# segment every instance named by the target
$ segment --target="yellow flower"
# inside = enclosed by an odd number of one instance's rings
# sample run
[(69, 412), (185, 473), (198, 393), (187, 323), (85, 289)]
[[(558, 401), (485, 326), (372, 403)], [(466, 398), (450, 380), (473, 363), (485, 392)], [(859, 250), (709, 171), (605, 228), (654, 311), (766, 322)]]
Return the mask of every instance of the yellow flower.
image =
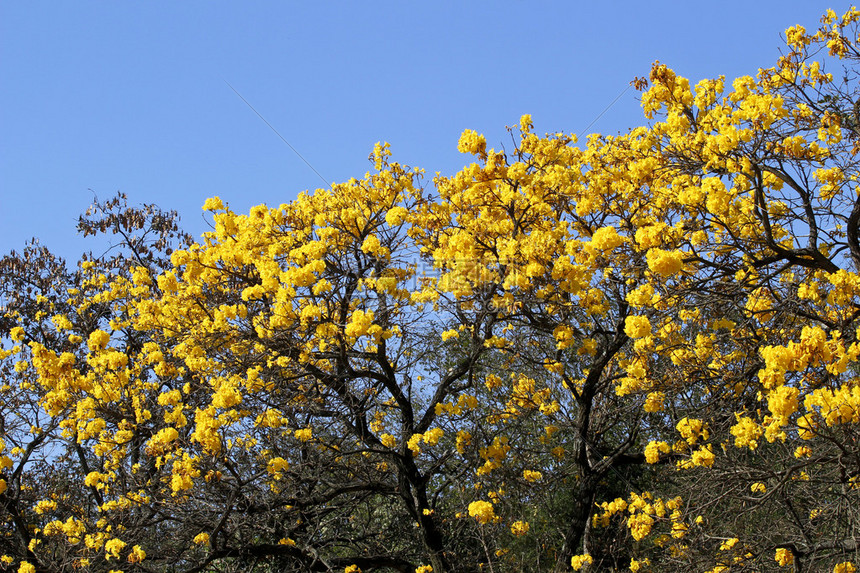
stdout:
[(652, 248), (647, 253), (646, 257), (649, 269), (660, 276), (667, 277), (677, 274), (683, 268), (683, 261), (682, 254), (677, 251), (668, 251), (656, 248)]
[(418, 456), (421, 450), (420, 447), (420, 443), (423, 439), (425, 435), (418, 433), (411, 436), (407, 442), (407, 447), (413, 452), (413, 456)]
[(753, 450), (756, 449), (758, 444), (757, 439), (762, 435), (763, 431), (761, 427), (752, 419), (736, 414), (737, 423), (730, 428), (730, 432), (735, 438), (735, 447), (748, 447)]
[(459, 336), (459, 330), (455, 329), (450, 329), (441, 333), (441, 337), (443, 341), (446, 341), (450, 339), (455, 338)]
[(42, 514), (48, 511), (54, 510), (58, 507), (56, 501), (50, 500), (41, 500), (34, 506), (34, 511), (38, 514)]
[(493, 506), (490, 502), (484, 501), (477, 501), (470, 503), (468, 509), (469, 515), (475, 518), (479, 523), (484, 524), (494, 521), (498, 518), (495, 515)]
[(461, 454), (465, 453), (467, 446), (471, 444), (472, 437), (470, 432), (465, 430), (461, 430), (457, 432), (456, 441), (456, 447), (457, 451)]
[(651, 335), (652, 330), (650, 320), (644, 316), (628, 316), (625, 320), (625, 334), (631, 338), (640, 338)]
[(794, 560), (794, 557), (791, 551), (785, 548), (777, 548), (775, 554), (774, 558), (780, 566), (787, 566), (793, 564)]
[(303, 442), (309, 441), (312, 437), (312, 428), (302, 428), (304, 429), (299, 429), (294, 432), (294, 436), (299, 440)]
[(145, 551), (138, 545), (134, 545), (128, 557), (128, 561), (131, 563), (138, 563), (144, 560), (146, 556)]
[(525, 114), (521, 116), (519, 124), (520, 126), (520, 130), (524, 133), (530, 132), (533, 127), (532, 115), (528, 114)]
[(203, 545), (208, 544), (210, 539), (209, 534), (205, 532), (202, 532), (194, 537), (193, 542), (198, 545)]
[(683, 438), (691, 445), (695, 444), (699, 438), (706, 440), (710, 436), (705, 424), (701, 420), (685, 417), (678, 422), (676, 428)]
[(667, 454), (671, 451), (671, 447), (665, 442), (650, 441), (645, 447), (644, 452), (646, 462), (653, 465), (659, 461), (661, 453)]
[(589, 555), (576, 555), (571, 558), (571, 565), (574, 570), (578, 571), (586, 565), (593, 563), (593, 558)]
[(486, 140), (483, 136), (472, 130), (466, 129), (461, 136), (458, 142), (458, 150), (462, 153), (469, 153), (475, 155), (483, 155), (486, 151)]
[(634, 540), (639, 541), (646, 537), (651, 531), (654, 520), (650, 515), (643, 513), (637, 513), (630, 516), (627, 521), (628, 527)]
[(594, 232), (591, 238), (591, 244), (597, 249), (604, 252), (612, 250), (624, 243), (624, 238), (619, 235), (614, 227), (602, 227)]
[(529, 523), (525, 521), (515, 521), (511, 526), (511, 532), (516, 536), (523, 536), (527, 534), (529, 530)]
[(375, 235), (370, 234), (366, 237), (362, 244), (361, 249), (364, 253), (373, 255), (380, 251), (381, 245), (379, 238)]
[(275, 457), (267, 462), (267, 471), (272, 474), (278, 474), (281, 472), (285, 471), (289, 468), (289, 464), (284, 458), (280, 457)]
[(765, 484), (760, 482), (755, 482), (757, 483), (753, 483), (750, 487), (751, 491), (755, 493), (762, 493), (762, 494), (766, 492), (767, 488)]
[(147, 442), (147, 452), (151, 455), (161, 455), (165, 452), (167, 447), (179, 438), (178, 431), (172, 427), (167, 427), (160, 430)]
[(385, 217), (386, 223), (390, 226), (396, 226), (403, 222), (403, 220), (407, 217), (408, 213), (407, 209), (401, 206), (396, 206), (388, 210)]
[(94, 352), (98, 350), (104, 349), (110, 340), (110, 335), (106, 332), (102, 330), (95, 330), (90, 335), (88, 339), (88, 346), (90, 351)]
[(204, 201), (203, 210), (210, 211), (223, 210), (224, 206), (222, 200), (216, 196), (217, 197), (208, 198)]
[(344, 332), (347, 336), (356, 338), (366, 335), (373, 322), (374, 315), (372, 310), (365, 311), (358, 309), (353, 312), (349, 324), (346, 325)]
[(812, 452), (811, 448), (804, 446), (798, 446), (794, 453), (794, 457), (799, 459), (803, 458), (807, 458), (811, 456)]
[(710, 467), (714, 464), (715, 457), (710, 444), (702, 447), (692, 453), (691, 458), (692, 465), (706, 467)]
[(423, 438), (425, 443), (429, 446), (433, 446), (437, 444), (440, 439), (444, 434), (444, 430), (438, 427), (429, 430), (425, 432)]
[(106, 542), (104, 546), (105, 550), (105, 559), (109, 560), (112, 558), (118, 558), (120, 553), (127, 544), (119, 539), (113, 538)]
[(650, 392), (647, 396), (643, 408), (647, 412), (657, 412), (662, 410), (665, 399), (665, 392)]

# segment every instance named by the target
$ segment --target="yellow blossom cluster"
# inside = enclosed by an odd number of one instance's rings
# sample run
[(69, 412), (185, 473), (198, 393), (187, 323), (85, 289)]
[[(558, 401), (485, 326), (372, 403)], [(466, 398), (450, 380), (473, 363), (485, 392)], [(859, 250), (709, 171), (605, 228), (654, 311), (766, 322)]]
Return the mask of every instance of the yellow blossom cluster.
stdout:
[(484, 524), (496, 522), (499, 518), (495, 515), (494, 511), (493, 504), (489, 502), (479, 500), (469, 504), (468, 511), (469, 515), (475, 518), (479, 523)]

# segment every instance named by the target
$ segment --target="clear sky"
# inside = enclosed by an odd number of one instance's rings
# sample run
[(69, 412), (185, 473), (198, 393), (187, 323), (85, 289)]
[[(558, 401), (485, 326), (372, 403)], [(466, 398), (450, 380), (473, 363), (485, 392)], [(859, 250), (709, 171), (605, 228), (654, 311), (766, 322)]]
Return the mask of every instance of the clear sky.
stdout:
[(200, 208), (207, 197), (218, 195), (240, 213), (259, 203), (279, 204), (324, 184), (227, 86), (228, 81), (330, 182), (361, 176), (371, 167), (366, 158), (377, 140), (391, 143), (394, 161), (452, 174), (469, 160), (455, 149), (459, 135), (466, 127), (486, 134), (489, 146), (499, 147), (506, 139), (505, 125), (514, 125), (523, 113), (533, 114), (536, 132), (618, 132), (645, 123), (632, 88), (598, 118), (635, 76), (647, 76), (652, 62), (657, 59), (693, 81), (725, 74), (729, 80), (775, 63), (784, 28), (798, 23), (814, 29), (826, 7), (841, 13), (849, 4), (811, 0), (724, 0), (719, 2), (475, 0), (425, 2), (325, 1), (79, 1), (3, 2), (0, 6), (0, 254), (21, 248), (30, 236), (70, 259), (99, 245), (76, 236), (75, 221), (96, 195), (107, 199), (120, 189), (135, 203), (149, 202), (181, 213), (184, 227), (197, 236), (207, 229)]

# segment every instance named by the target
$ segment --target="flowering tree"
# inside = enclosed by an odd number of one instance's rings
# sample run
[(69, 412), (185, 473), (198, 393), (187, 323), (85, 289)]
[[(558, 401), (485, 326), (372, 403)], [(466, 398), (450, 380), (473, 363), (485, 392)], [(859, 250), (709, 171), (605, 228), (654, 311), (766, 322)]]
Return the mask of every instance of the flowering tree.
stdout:
[[(118, 233), (120, 251), (112, 257), (85, 258), (74, 272), (37, 245), (2, 260), (4, 327), (10, 343), (2, 355), (2, 562), (19, 570), (242, 571), (402, 571), (735, 570), (853, 571), (857, 560), (860, 387), (858, 380), (860, 205), (858, 198), (857, 24), (860, 11), (841, 16), (828, 11), (819, 30), (788, 29), (785, 55), (755, 77), (703, 80), (694, 86), (660, 63), (638, 84), (649, 125), (615, 137), (593, 135), (580, 147), (572, 135), (535, 135), (528, 115), (512, 130), (512, 150), (498, 153), (473, 131), (463, 132), (458, 148), (475, 160), (456, 174), (423, 184), (422, 172), (391, 161), (387, 145), (375, 147), (373, 174), (301, 196), (291, 203), (236, 214), (217, 197), (206, 201), (214, 226), (198, 243), (181, 234), (170, 214), (113, 201), (80, 220), (84, 233)], [(837, 79), (827, 69), (841, 63), (844, 77)]]

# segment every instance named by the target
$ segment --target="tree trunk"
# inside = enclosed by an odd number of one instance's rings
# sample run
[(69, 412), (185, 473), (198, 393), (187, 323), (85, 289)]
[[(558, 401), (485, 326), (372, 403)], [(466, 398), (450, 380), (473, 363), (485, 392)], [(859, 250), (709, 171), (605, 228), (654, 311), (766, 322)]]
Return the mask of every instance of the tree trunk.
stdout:
[(573, 504), (564, 541), (552, 573), (568, 573), (570, 569), (570, 560), (572, 556), (579, 554), (581, 545), (589, 524), (589, 520), (594, 509), (594, 502), (597, 479), (593, 476), (583, 477), (574, 494)]

